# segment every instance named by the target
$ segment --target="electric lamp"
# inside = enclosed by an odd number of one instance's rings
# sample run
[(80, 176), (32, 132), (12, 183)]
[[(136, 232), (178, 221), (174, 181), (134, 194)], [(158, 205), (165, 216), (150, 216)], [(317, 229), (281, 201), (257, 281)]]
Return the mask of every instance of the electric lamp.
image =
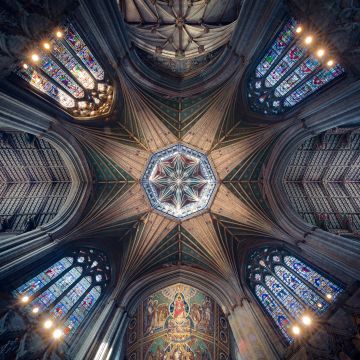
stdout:
[(327, 63), (328, 66), (330, 67), (334, 65), (334, 61), (330, 59)]
[(50, 44), (47, 42), (46, 41), (43, 45), (43, 47), (47, 50), (51, 49), (50, 48)]
[(28, 69), (28, 64), (24, 63), (23, 66), (24, 69)]
[(300, 34), (302, 31), (303, 30), (301, 26), (298, 26), (296, 29), (296, 33)]
[(305, 43), (308, 45), (310, 45), (313, 41), (313, 37), (311, 36), (307, 36), (305, 39)]
[(38, 59), (40, 59), (38, 54), (34, 53), (31, 55), (31, 57), (32, 61), (36, 62), (40, 60)]
[(49, 329), (51, 328), (53, 324), (51, 320), (46, 320), (44, 323), (44, 327), (45, 329)]
[(327, 295), (326, 293), (326, 297), (328, 300), (332, 300), (333, 297), (332, 294), (328, 293)]
[(33, 313), (36, 314), (39, 312), (39, 307), (34, 307), (32, 310)]
[(307, 326), (311, 325), (312, 321), (311, 317), (308, 315), (304, 315), (302, 318), (302, 320), (303, 324)]
[(318, 57), (323, 57), (325, 53), (325, 50), (321, 48), (322, 49), (318, 49), (317, 53), (316, 53)]
[(56, 30), (56, 35), (59, 39), (60, 38), (64, 35), (63, 34), (59, 29), (57, 32)]
[(54, 339), (60, 339), (63, 335), (63, 331), (60, 329), (56, 329), (53, 331), (53, 335)]
[(301, 331), (300, 327), (296, 325), (292, 327), (292, 331), (294, 335), (300, 335)]
[(26, 295), (22, 297), (21, 300), (23, 303), (27, 303), (29, 300), (29, 296)]

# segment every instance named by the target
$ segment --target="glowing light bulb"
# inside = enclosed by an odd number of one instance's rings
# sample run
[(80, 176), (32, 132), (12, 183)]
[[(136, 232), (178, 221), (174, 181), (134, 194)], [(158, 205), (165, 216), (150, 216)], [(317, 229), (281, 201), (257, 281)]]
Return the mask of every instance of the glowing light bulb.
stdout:
[(323, 57), (325, 53), (325, 50), (323, 49), (319, 49), (316, 54), (317, 54), (318, 57)]
[(313, 42), (313, 37), (311, 36), (307, 36), (305, 39), (305, 43), (309, 45), (310, 44)]
[(306, 315), (305, 314), (302, 318), (302, 321), (304, 325), (309, 326), (312, 322), (312, 320), (310, 316)]
[(29, 300), (29, 296), (26, 295), (22, 297), (21, 300), (23, 303), (27, 303)]
[(28, 64), (24, 63), (23, 66), (24, 69), (28, 69)]
[(329, 301), (330, 300), (333, 298), (332, 294), (328, 293), (327, 295), (326, 293), (326, 297)]
[(303, 28), (300, 26), (299, 25), (296, 29), (296, 33), (298, 33), (298, 34), (302, 32)]
[(39, 307), (36, 307), (32, 309), (32, 311), (35, 315), (36, 314), (39, 312)]
[(46, 41), (43, 45), (43, 47), (47, 50), (51, 49), (50, 48), (50, 44), (47, 42)]
[(53, 323), (51, 320), (46, 320), (44, 323), (44, 328), (49, 329), (52, 327)]
[(53, 335), (54, 339), (58, 339), (62, 337), (63, 335), (63, 331), (60, 329), (56, 329), (53, 331)]
[(320, 308), (324, 307), (323, 306), (321, 303), (317, 303), (317, 307)]
[(334, 61), (333, 60), (329, 60), (327, 63), (328, 66), (330, 67), (334, 65)]
[(294, 335), (300, 335), (301, 331), (300, 327), (295, 325), (295, 326), (292, 327), (292, 331)]
[(63, 34), (59, 29), (57, 32), (56, 30), (56, 35), (59, 39), (60, 38), (64, 35)]
[(36, 62), (39, 61), (40, 58), (38, 54), (35, 53), (31, 55), (31, 57), (32, 61)]

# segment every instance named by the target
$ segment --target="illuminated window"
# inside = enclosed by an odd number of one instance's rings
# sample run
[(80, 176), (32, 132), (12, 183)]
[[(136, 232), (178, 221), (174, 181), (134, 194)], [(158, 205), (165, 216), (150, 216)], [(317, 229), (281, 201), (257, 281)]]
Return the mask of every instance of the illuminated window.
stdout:
[(248, 98), (250, 106), (254, 111), (272, 115), (284, 112), (301, 102), (306, 98), (340, 75), (344, 73), (343, 67), (332, 60), (331, 56), (323, 48), (317, 49), (316, 42), (312, 37), (307, 37), (312, 40), (307, 45), (303, 29), (295, 19), (290, 19), (282, 29), (257, 66), (248, 84)]
[(54, 100), (65, 110), (73, 116), (77, 118), (92, 118), (108, 114), (113, 101), (113, 87), (109, 84), (105, 77), (104, 71), (88, 47), (77, 32), (72, 24), (68, 23), (64, 28), (64, 34), (56, 30), (54, 35), (50, 36), (48, 41), (39, 45), (34, 51), (29, 61), (20, 65), (16, 73), (40, 93), (44, 94)]
[(292, 331), (294, 326), (301, 326), (306, 314), (309, 318), (319, 316), (324, 313), (343, 291), (341, 287), (325, 277), (304, 262), (291, 255), (286, 250), (271, 248), (265, 248), (252, 252), (247, 268), (248, 280), (252, 290), (262, 306), (275, 323), (288, 343), (293, 342), (293, 335)]
[(29, 315), (31, 319), (45, 325), (48, 331), (55, 329), (68, 341), (74, 334), (89, 313), (94, 309), (95, 305), (108, 284), (110, 277), (110, 270), (107, 258), (104, 254), (92, 249), (81, 249), (72, 252), (69, 256), (63, 258), (14, 290), (13, 295), (18, 299), (25, 312)]

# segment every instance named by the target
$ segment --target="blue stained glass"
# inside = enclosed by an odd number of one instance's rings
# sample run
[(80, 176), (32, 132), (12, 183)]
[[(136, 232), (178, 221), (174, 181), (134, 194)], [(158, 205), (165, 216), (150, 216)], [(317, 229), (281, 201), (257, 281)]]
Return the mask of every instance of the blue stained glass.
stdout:
[(341, 288), (319, 274), (311, 268), (295, 258), (291, 256), (285, 256), (284, 259), (285, 264), (300, 276), (309, 282), (323, 294), (331, 294), (334, 300), (343, 290)]
[(104, 72), (100, 65), (95, 58), (89, 49), (85, 44), (79, 35), (71, 24), (69, 24), (65, 31), (65, 38), (67, 42), (74, 51), (97, 80), (104, 80)]
[(67, 74), (50, 58), (43, 54), (40, 58), (40, 68), (49, 76), (62, 86), (76, 98), (83, 98), (85, 94), (82, 88)]
[(40, 295), (29, 305), (31, 308), (38, 307), (40, 311), (45, 310), (51, 304), (56, 301), (56, 299), (64, 293), (68, 287), (76, 281), (81, 275), (82, 271), (82, 267), (76, 267), (67, 272), (63, 275), (52, 285)]
[(64, 66), (75, 78), (84, 88), (89, 89), (94, 89), (95, 83), (93, 79), (89, 73), (79, 63), (73, 56), (67, 48), (59, 41), (55, 41), (52, 49), (52, 53)]
[(69, 291), (67, 293), (53, 308), (50, 313), (52, 317), (56, 319), (60, 319), (64, 317), (68, 312), (74, 304), (75, 304), (91, 285), (91, 277), (84, 277)]
[(27, 69), (22, 68), (22, 69), (18, 71), (18, 74), (32, 86), (45, 94), (49, 96), (56, 101), (62, 106), (66, 108), (71, 108), (75, 107), (75, 100), (58, 87), (52, 83), (42, 75), (29, 65), (28, 65)]
[(73, 262), (73, 258), (68, 257), (60, 260), (50, 267), (36, 276), (32, 279), (28, 281), (24, 284), (17, 288), (14, 292), (15, 296), (17, 294), (21, 295), (24, 294), (30, 296), (36, 293), (53, 279), (60, 275), (63, 271), (67, 269), (71, 266)]
[(259, 78), (265, 75), (266, 73), (275, 61), (282, 53), (285, 49), (291, 42), (294, 38), (294, 31), (297, 23), (295, 19), (292, 18), (285, 26), (273, 44), (271, 48), (262, 60), (256, 69), (256, 77)]
[(325, 311), (328, 306), (327, 302), (319, 296), (299, 279), (298, 277), (294, 275), (283, 266), (275, 266), (274, 270), (277, 276), (297, 294), (301, 299), (305, 303), (316, 312), (321, 313)]
[(299, 88), (289, 95), (285, 100), (284, 105), (289, 107), (293, 106), (304, 99), (311, 94), (343, 73), (344, 69), (338, 64), (330, 69), (322, 69), (319, 73), (315, 75), (309, 80)]
[(304, 53), (305, 52), (303, 48), (298, 46), (293, 46), (289, 51), (283, 58), (279, 63), (270, 73), (266, 78), (265, 82), (265, 86), (267, 87), (271, 87), (275, 85), (285, 74), (300, 58)]
[(79, 326), (81, 322), (94, 306), (101, 294), (101, 288), (98, 286), (92, 288), (82, 301), (73, 312), (66, 321), (64, 325), (64, 333), (68, 339), (74, 334), (76, 330)]
[(273, 298), (267, 290), (261, 285), (256, 285), (255, 292), (258, 298), (267, 311), (274, 320), (276, 324), (280, 329), (284, 336), (288, 341), (288, 342), (292, 342), (292, 338), (289, 336), (287, 331), (290, 324), (290, 321), (288, 317), (276, 303)]
[(320, 62), (313, 57), (309, 57), (301, 64), (295, 69), (293, 73), (284, 80), (275, 90), (275, 96), (279, 97), (284, 95), (292, 89), (315, 70), (320, 66)]
[(265, 278), (265, 282), (268, 287), (279, 300), (285, 307), (292, 316), (297, 319), (302, 315), (305, 310), (304, 306), (295, 299), (282, 285), (278, 282), (274, 276), (268, 275)]

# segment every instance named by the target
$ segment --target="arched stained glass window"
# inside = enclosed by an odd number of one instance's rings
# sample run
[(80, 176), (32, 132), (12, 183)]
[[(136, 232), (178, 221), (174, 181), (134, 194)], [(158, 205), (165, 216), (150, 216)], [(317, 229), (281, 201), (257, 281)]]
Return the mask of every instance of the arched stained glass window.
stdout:
[(273, 320), (287, 342), (291, 343), (293, 340), (292, 330), (294, 326), (301, 326), (304, 315), (311, 316), (319, 316), (325, 312), (329, 307), (343, 291), (343, 288), (325, 277), (303, 262), (290, 254), (285, 249), (268, 248), (264, 248), (255, 251), (250, 255), (250, 259), (247, 268), (247, 275), (250, 287), (261, 305)]
[(29, 316), (30, 320), (39, 321), (49, 330), (58, 331), (59, 336), (64, 336), (67, 342), (76, 332), (80, 325), (96, 304), (98, 300), (108, 284), (110, 277), (110, 267), (106, 256), (101, 252), (91, 249), (80, 249), (72, 251), (70, 255), (63, 258), (14, 290), (13, 295), (19, 299), (25, 313)]
[(114, 95), (113, 88), (106, 77), (103, 69), (72, 24), (68, 23), (60, 30), (56, 30), (55, 34), (49, 36), (48, 40), (39, 45), (33, 52), (29, 61), (23, 62), (17, 70), (17, 74), (26, 81), (39, 92), (48, 96), (73, 116), (77, 118), (92, 118), (105, 115), (110, 111), (112, 104)]
[(270, 48), (266, 53), (256, 68), (248, 83), (248, 99), (251, 109), (254, 111), (272, 115), (284, 112), (288, 110), (325, 85), (340, 75), (344, 73), (343, 67), (339, 64), (335, 63), (330, 52), (322, 48), (321, 44), (317, 44), (314, 36), (307, 35), (305, 30), (295, 19), (291, 18), (285, 25), (276, 37)]

